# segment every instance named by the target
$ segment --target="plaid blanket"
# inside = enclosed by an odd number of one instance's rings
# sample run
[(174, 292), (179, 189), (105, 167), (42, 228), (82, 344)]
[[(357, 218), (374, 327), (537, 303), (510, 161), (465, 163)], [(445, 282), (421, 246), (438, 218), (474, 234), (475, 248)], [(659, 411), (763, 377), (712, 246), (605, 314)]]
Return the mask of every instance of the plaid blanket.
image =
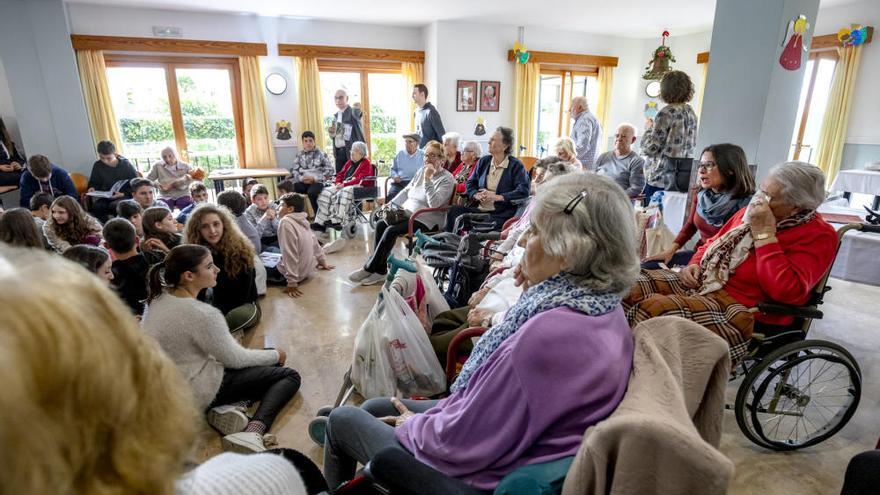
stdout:
[(632, 291), (622, 302), (629, 324), (633, 327), (641, 322), (657, 316), (668, 315), (679, 316), (698, 323), (726, 340), (729, 344), (731, 360), (735, 364), (746, 354), (749, 340), (753, 332), (754, 318), (745, 306), (739, 303), (722, 289), (706, 295), (700, 295), (694, 290), (684, 286), (677, 273), (667, 270), (642, 270)]

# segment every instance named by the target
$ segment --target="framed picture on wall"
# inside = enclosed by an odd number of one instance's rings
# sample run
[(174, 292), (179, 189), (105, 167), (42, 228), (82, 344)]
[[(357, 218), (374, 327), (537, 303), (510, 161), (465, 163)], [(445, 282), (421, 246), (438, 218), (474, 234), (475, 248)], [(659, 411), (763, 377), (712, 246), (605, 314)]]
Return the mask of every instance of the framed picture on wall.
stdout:
[(495, 112), (499, 111), (500, 93), (500, 81), (480, 81), (480, 111), (489, 112)]
[(457, 97), (457, 101), (456, 110), (460, 112), (472, 112), (477, 110), (477, 80), (458, 80), (456, 93)]

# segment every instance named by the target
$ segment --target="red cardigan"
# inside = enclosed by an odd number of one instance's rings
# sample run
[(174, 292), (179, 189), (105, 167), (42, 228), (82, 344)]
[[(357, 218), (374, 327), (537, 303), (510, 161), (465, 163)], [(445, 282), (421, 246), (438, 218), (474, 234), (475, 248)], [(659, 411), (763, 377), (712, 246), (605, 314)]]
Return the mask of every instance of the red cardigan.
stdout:
[(375, 179), (363, 180), (367, 177), (374, 176), (374, 171), (370, 161), (366, 158), (363, 158), (357, 167), (353, 175), (347, 180), (345, 180), (348, 171), (353, 164), (351, 160), (348, 160), (335, 178), (335, 184), (344, 187), (359, 185), (363, 187), (375, 187)]
[(692, 192), (693, 199), (687, 221), (682, 227), (674, 242), (682, 248), (698, 231), (700, 235), (700, 239), (695, 246), (695, 249), (705, 244), (707, 240), (711, 238), (717, 234), (721, 227), (717, 227), (709, 223), (697, 213), (697, 207), (698, 197), (700, 189), (698, 188)]
[[(830, 267), (836, 255), (838, 239), (834, 228), (817, 215), (813, 220), (802, 225), (777, 232), (778, 242), (753, 249), (743, 263), (737, 267), (724, 288), (735, 300), (748, 307), (753, 307), (759, 302), (772, 301), (784, 304), (801, 305), (807, 303), (814, 288)], [(698, 264), (710, 244), (730, 230), (742, 224), (742, 218), (746, 209), (742, 208), (724, 225), (719, 232), (696, 251), (690, 263)], [(785, 325), (792, 321), (792, 317), (756, 313), (756, 320), (770, 324)]]
[(443, 168), (451, 173), (455, 176), (455, 171), (459, 168), (462, 162), (461, 157), (461, 153), (457, 150), (454, 160), (451, 162), (447, 160), (444, 161)]
[[(456, 184), (455, 188), (455, 192), (459, 194), (465, 194), (467, 185), (466, 182), (467, 181)], [(454, 171), (450, 171), (455, 178), (466, 165), (463, 161), (459, 161), (459, 162)], [(468, 175), (468, 179), (473, 175), (476, 169), (476, 161), (475, 161)]]

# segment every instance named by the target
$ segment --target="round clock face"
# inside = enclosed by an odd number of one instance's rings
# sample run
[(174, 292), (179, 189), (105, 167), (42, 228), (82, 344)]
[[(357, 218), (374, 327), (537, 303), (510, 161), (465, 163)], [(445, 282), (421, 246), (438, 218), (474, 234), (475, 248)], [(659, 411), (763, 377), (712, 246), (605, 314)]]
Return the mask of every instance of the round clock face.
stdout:
[(647, 84), (645, 91), (648, 97), (655, 98), (659, 97), (660, 91), (660, 81), (652, 81)]
[(281, 74), (277, 73), (272, 73), (267, 76), (265, 81), (266, 87), (269, 92), (274, 95), (281, 95), (286, 91), (287, 87), (287, 81)]

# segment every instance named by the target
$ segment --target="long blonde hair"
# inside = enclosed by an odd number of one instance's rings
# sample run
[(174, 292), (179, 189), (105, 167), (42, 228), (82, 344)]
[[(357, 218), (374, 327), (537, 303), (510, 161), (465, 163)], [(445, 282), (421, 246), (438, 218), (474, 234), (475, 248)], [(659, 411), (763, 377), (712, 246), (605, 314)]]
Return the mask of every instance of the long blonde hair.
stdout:
[[(188, 244), (197, 244), (205, 246), (215, 254), (219, 254), (223, 259), (223, 269), (233, 278), (243, 271), (253, 268), (255, 252), (253, 246), (240, 230), (231, 212), (225, 207), (205, 203), (195, 208), (188, 218), (184, 230), (184, 242)], [(217, 214), (223, 225), (223, 234), (216, 245), (209, 244), (202, 236), (200, 232), (200, 226), (203, 219), (207, 214)]]
[(41, 493), (66, 494), (171, 494), (196, 437), (199, 420), (189, 385), (155, 344), (140, 331), (130, 313), (117, 296), (83, 268), (60, 257), (32, 249), (0, 247), (0, 286), (16, 289), (0, 291), (0, 380), (4, 384), (0, 399), (0, 494)]

